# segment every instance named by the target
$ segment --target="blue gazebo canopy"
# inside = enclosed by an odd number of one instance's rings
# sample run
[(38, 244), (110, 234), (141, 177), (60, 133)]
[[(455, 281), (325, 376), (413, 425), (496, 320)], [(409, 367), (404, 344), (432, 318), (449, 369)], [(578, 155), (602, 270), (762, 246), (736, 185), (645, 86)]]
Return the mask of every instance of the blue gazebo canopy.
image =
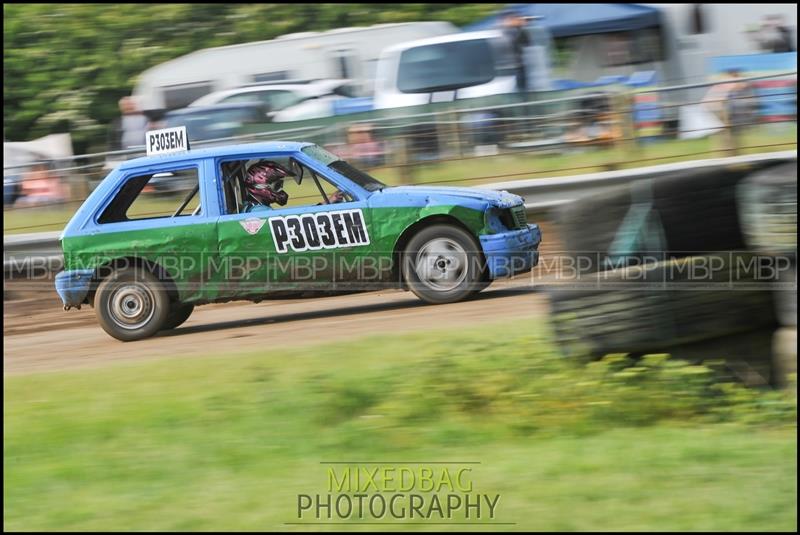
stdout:
[(657, 9), (639, 4), (509, 4), (502, 11), (464, 28), (463, 31), (476, 31), (497, 28), (501, 23), (506, 12), (512, 11), (522, 16), (535, 16), (542, 17), (540, 23), (548, 29), (553, 37), (564, 37), (633, 30), (660, 26), (660, 13)]

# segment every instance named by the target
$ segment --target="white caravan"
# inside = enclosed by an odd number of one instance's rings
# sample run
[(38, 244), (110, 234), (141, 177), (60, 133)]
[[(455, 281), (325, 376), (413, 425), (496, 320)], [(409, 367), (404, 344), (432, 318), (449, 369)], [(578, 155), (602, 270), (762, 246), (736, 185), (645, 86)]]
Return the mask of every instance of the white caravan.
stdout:
[(456, 33), (459, 29), (446, 21), (383, 24), (356, 28), (343, 28), (322, 32), (305, 32), (282, 36), (272, 40), (203, 49), (161, 64), (142, 73), (134, 90), (140, 106), (145, 111), (181, 108), (209, 93), (247, 85), (285, 81), (289, 83), (302, 80), (349, 79), (355, 82), (360, 95), (368, 96), (372, 88), (378, 56), (381, 50), (392, 45), (422, 38)]

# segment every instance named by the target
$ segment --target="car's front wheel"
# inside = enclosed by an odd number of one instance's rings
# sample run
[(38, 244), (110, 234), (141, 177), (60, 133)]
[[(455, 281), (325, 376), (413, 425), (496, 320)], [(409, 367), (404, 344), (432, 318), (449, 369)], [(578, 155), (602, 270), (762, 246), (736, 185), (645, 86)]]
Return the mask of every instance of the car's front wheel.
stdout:
[(412, 237), (406, 247), (402, 261), (403, 276), (410, 289), (421, 299), (429, 303), (439, 304), (460, 301), (479, 291), (484, 287), (484, 264), (480, 246), (471, 234), (460, 228), (452, 225), (433, 225), (422, 230)]
[(123, 341), (133, 341), (149, 337), (162, 329), (169, 315), (170, 307), (169, 297), (163, 282), (147, 270), (136, 267), (117, 270), (112, 273), (99, 284), (94, 301), (97, 318), (102, 328), (113, 337)]

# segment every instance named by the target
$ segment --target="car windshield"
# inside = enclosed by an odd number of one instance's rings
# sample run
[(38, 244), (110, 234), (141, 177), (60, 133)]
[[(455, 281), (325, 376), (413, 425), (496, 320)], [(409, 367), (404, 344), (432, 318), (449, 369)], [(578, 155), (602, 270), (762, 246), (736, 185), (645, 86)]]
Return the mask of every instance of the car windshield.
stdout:
[(400, 57), (397, 87), (402, 93), (414, 93), (450, 90), (484, 84), (493, 80), (495, 76), (494, 56), (488, 39), (473, 39), (414, 47), (403, 51)]
[(368, 174), (354, 167), (337, 156), (317, 145), (311, 145), (301, 149), (305, 154), (332, 169), (351, 180), (368, 191), (374, 192), (387, 186)]

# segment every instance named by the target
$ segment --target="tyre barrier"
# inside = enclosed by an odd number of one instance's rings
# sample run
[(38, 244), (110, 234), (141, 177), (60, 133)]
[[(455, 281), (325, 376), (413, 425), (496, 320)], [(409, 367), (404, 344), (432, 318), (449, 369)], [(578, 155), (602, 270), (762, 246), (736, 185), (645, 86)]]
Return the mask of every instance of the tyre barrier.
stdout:
[(715, 168), (676, 172), (648, 180), (641, 180), (594, 197), (575, 201), (557, 209), (555, 219), (568, 256), (587, 273), (620, 266), (620, 260), (637, 261), (655, 254), (676, 257), (708, 252), (744, 249), (746, 244), (739, 222), (739, 209), (736, 198), (736, 186), (754, 170), (768, 169), (775, 166), (777, 162), (755, 162), (745, 165), (738, 164)]
[(754, 251), (781, 257), (791, 263), (791, 269), (781, 271), (781, 288), (775, 291), (776, 314), (782, 326), (797, 327), (797, 281), (796, 277), (797, 245), (797, 163), (795, 161), (772, 167), (753, 174), (743, 181), (737, 189), (737, 198), (741, 215), (741, 222), (748, 247)]
[[(573, 283), (548, 285), (545, 289), (550, 301), (551, 317), (557, 342), (566, 356), (596, 358), (611, 353), (643, 354), (650, 352), (664, 352), (693, 343), (764, 329), (772, 329), (776, 325), (772, 291), (757, 285), (758, 275), (755, 271), (740, 271), (739, 266), (747, 264), (754, 256), (744, 253), (740, 255), (690, 256), (584, 275)], [(710, 271), (704, 268), (714, 263), (717, 269)], [(695, 278), (701, 268), (704, 277)]]

